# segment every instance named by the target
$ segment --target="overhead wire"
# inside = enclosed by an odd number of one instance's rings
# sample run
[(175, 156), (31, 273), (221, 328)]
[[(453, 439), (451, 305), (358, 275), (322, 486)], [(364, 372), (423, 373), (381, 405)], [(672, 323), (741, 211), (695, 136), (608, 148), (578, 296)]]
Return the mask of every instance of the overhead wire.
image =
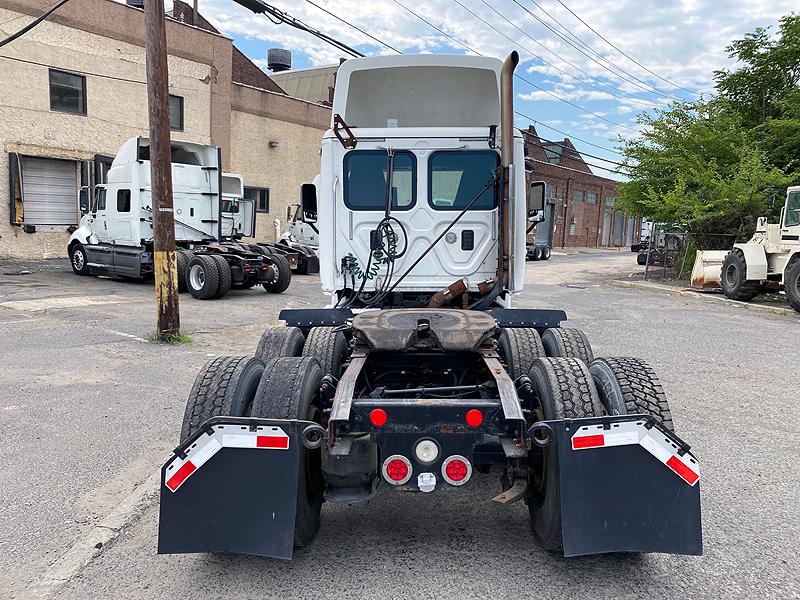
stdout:
[(609, 40), (590, 25), (561, 0), (556, 1), (562, 6), (580, 22), (607, 44), (621, 54), (638, 66), (659, 79), (679, 89), (686, 91), (695, 95), (699, 95), (699, 92), (684, 87), (664, 77), (653, 71), (634, 58)]
[(30, 23), (11, 35), (0, 41), (0, 48), (12, 42), (31, 30), (47, 18), (51, 14), (70, 0), (61, 0), (56, 4), (48, 9), (38, 17), (36, 18)]
[(309, 4), (315, 7), (341, 22), (358, 31), (364, 35), (384, 46), (402, 55), (402, 51), (371, 34), (359, 27), (340, 17), (329, 10), (310, 0), (304, 0)]
[[(583, 80), (576, 77), (567, 71), (549, 62), (525, 46), (505, 34), (463, 4), (458, 0), (452, 0), (485, 25), (493, 30), (520, 48), (529, 53), (532, 57), (537, 59), (545, 65), (550, 67), (578, 82), (601, 92), (615, 98), (626, 101), (636, 103), (650, 107), (652, 106), (652, 102), (647, 101), (629, 96), (615, 94), (592, 83)], [(593, 79), (597, 79), (587, 73), (586, 75)], [(612, 89), (617, 89), (612, 86)]]
[[(527, 84), (557, 100), (593, 116), (601, 120), (613, 125), (636, 131), (634, 127), (614, 121), (577, 104), (565, 99), (550, 91), (538, 85), (519, 74), (515, 73), (514, 76)], [(449, 34), (412, 10), (403, 4), (398, 0), (391, 0), (396, 4), (440, 33), (470, 51), (482, 57), (485, 55), (453, 36)]]
[[(618, 71), (616, 71), (588, 53), (539, 17), (517, 0), (511, 0), (530, 16), (577, 51), (596, 64), (616, 77), (622, 79), (631, 84), (649, 93), (655, 94), (663, 97), (678, 100), (682, 100), (679, 97), (661, 92), (656, 87), (617, 67)], [(559, 24), (562, 28), (567, 29), (543, 9), (542, 9), (548, 16)], [(536, 0), (530, 0), (533, 4), (541, 9), (541, 6), (534, 1)], [(609, 61), (598, 54), (599, 58)], [(591, 48), (590, 51), (594, 52)]]

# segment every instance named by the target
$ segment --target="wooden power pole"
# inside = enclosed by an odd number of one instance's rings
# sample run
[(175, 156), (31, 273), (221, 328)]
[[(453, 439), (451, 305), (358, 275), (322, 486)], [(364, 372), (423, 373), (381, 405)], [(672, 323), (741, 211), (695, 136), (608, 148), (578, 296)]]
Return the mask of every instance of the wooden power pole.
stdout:
[(178, 336), (180, 331), (175, 234), (172, 191), (170, 135), (168, 104), (168, 73), (164, 0), (144, 0), (146, 56), (146, 66), (148, 101), (151, 175), (151, 194), (153, 206), (154, 273), (157, 310), (157, 337), (163, 341), (168, 341)]

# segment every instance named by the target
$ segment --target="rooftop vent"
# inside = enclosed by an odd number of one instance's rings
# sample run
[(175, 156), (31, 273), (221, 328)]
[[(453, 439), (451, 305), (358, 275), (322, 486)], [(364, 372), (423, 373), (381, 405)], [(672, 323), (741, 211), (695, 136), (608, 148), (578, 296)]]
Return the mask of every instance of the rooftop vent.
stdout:
[(279, 72), (291, 69), (291, 51), (286, 49), (274, 48), (270, 48), (268, 51), (268, 68), (273, 72)]

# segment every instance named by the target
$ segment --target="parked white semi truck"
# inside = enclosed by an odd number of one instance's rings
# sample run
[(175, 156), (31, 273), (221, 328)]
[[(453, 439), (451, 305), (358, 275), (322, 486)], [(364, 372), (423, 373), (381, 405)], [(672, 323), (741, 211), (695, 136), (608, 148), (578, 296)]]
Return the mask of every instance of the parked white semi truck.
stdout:
[[(278, 293), (286, 290), (291, 280), (290, 265), (285, 256), (238, 242), (236, 238), (253, 235), (255, 219), (253, 203), (241, 202), (242, 180), (238, 175), (222, 173), (219, 149), (213, 146), (173, 141), (171, 146), (173, 197), (179, 288), (200, 299), (221, 298), (232, 288), (248, 288), (260, 284), (267, 292)], [(68, 241), (68, 255), (74, 272), (78, 275), (107, 275), (116, 277), (143, 278), (153, 274), (153, 214), (150, 183), (149, 140), (138, 137), (126, 141), (117, 154), (107, 174), (107, 183), (97, 186), (88, 211)]]
[[(290, 558), (294, 547), (310, 544), (319, 530), (322, 502), (349, 505), (399, 491), (418, 493), (415, 500), (425, 506), (433, 493), (456, 493), (491, 470), (502, 474), (494, 500), (516, 511), (515, 502), (526, 503), (535, 536), (546, 549), (570, 555), (643, 551), (701, 554), (699, 462), (676, 433), (660, 381), (644, 361), (634, 358), (595, 358), (583, 332), (563, 326), (564, 311), (511, 307), (524, 288), (527, 220), (544, 207), (527, 204), (522, 136), (513, 126), (513, 72), (519, 59), (515, 52), (504, 61), (474, 56), (383, 56), (347, 60), (338, 69), (331, 128), (323, 137), (319, 186), (303, 185), (302, 212), (318, 219), (322, 286), (330, 299), (328, 308), (286, 309), (279, 316), (287, 325), (266, 329), (253, 356), (216, 356), (202, 368), (189, 395), (178, 446), (162, 466), (158, 552), (226, 552)], [(525, 525), (503, 530), (509, 552), (524, 553)], [(356, 520), (343, 543), (358, 543)], [(381, 501), (391, 519), (392, 501)]]

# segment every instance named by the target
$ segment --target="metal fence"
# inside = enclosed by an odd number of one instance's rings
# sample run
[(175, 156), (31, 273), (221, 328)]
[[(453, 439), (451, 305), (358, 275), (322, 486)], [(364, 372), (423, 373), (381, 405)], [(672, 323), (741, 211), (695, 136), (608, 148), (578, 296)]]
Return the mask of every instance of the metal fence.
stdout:
[(730, 250), (737, 239), (737, 234), (710, 234), (698, 235), (676, 231), (669, 231), (656, 227), (649, 237), (648, 244), (639, 252), (647, 252), (644, 276), (645, 280), (662, 280), (689, 279), (697, 250)]

